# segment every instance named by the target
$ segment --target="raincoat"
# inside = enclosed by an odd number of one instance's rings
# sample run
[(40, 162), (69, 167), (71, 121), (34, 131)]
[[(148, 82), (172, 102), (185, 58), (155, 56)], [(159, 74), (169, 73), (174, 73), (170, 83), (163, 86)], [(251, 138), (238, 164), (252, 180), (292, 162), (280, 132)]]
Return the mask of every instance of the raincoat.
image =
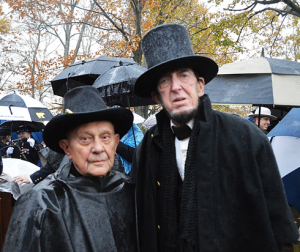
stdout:
[(69, 161), (64, 167), (48, 177), (27, 193), (21, 196), (16, 203), (12, 215), (2, 251), (9, 252), (51, 252), (55, 251), (74, 252), (132, 252), (136, 251), (136, 240), (135, 235), (134, 212), (133, 190), (130, 184), (126, 180), (126, 176), (116, 171), (102, 178), (77, 176), (71, 169), (75, 169)]

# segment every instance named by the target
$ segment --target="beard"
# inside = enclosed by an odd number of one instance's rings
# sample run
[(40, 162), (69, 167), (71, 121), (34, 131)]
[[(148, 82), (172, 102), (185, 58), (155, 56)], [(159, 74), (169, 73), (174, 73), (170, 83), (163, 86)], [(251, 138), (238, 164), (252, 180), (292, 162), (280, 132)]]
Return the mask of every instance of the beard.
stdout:
[(163, 107), (166, 114), (167, 114), (168, 118), (179, 125), (183, 125), (188, 123), (189, 121), (193, 119), (199, 114), (201, 102), (199, 97), (197, 102), (197, 106), (196, 108), (192, 107), (189, 110), (181, 112), (176, 112), (178, 111), (171, 112), (162, 104)]

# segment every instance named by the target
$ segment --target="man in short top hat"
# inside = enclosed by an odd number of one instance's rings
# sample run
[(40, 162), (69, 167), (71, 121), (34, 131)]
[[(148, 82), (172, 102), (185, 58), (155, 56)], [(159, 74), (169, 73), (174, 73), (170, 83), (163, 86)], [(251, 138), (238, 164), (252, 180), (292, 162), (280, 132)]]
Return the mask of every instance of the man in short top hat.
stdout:
[(298, 233), (288, 206), (275, 159), (268, 140), (259, 129), (242, 118), (212, 110), (209, 97), (204, 94), (204, 85), (214, 78), (219, 70), (217, 64), (210, 58), (194, 55), (187, 30), (182, 25), (166, 24), (154, 28), (145, 34), (141, 42), (148, 70), (139, 77), (135, 84), (135, 92), (139, 97), (151, 98), (162, 106), (163, 110), (156, 115), (157, 124), (148, 130), (136, 151), (132, 166), (133, 178), (136, 184), (136, 200), (138, 235), (140, 251), (147, 252), (218, 251), (229, 252), (280, 251), (283, 244), (297, 241)]
[(19, 139), (19, 141), (14, 142), (13, 147), (9, 147), (6, 152), (6, 154), (13, 158), (24, 160), (32, 163), (36, 165), (38, 165), (39, 159), (38, 152), (38, 148), (36, 144), (35, 146), (35, 141), (31, 136), (30, 132), (26, 126), (21, 125), (18, 129), (17, 132)]
[[(277, 117), (272, 115), (271, 114), (271, 109), (264, 107), (259, 108), (261, 109), (257, 108), (254, 113), (248, 115), (249, 117), (254, 119), (254, 124), (258, 126), (265, 134), (269, 134), (267, 130), (272, 120), (273, 121), (277, 119)], [(260, 117), (260, 121), (259, 119)]]
[(12, 133), (10, 129), (6, 126), (1, 126), (0, 129), (0, 156), (6, 156), (6, 152), (8, 145), (7, 145), (11, 140)]
[(16, 203), (4, 243), (3, 251), (12, 252), (18, 251), (27, 252), (36, 251), (51, 252), (55, 251), (90, 252), (100, 251), (119, 252), (136, 252), (136, 245), (134, 211), (133, 186), (129, 183), (126, 175), (117, 171), (112, 171), (115, 153), (119, 140), (131, 127), (133, 120), (132, 112), (124, 108), (107, 108), (97, 89), (90, 86), (73, 88), (65, 94), (64, 101), (64, 106), (61, 114), (51, 119), (44, 129), (43, 137), (44, 141), (49, 148), (59, 153), (66, 154), (69, 160), (66, 164), (60, 166), (57, 172), (49, 176), (25, 194), (21, 195)]

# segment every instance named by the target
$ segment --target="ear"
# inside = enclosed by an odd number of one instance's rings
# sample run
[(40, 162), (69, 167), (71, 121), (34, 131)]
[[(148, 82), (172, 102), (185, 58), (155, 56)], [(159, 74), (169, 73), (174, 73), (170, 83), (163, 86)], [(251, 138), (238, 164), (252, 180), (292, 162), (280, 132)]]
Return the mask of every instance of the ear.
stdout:
[(198, 96), (200, 97), (204, 95), (204, 90), (205, 82), (204, 78), (200, 77), (199, 78), (198, 85), (199, 83), (198, 90)]
[(152, 91), (151, 94), (152, 99), (158, 104), (162, 105), (160, 99), (158, 97), (158, 93), (154, 91)]
[(120, 135), (119, 134), (115, 134), (116, 141), (115, 142), (115, 153), (117, 148), (117, 147), (120, 141)]
[(62, 148), (65, 153), (68, 157), (70, 159), (72, 159), (72, 156), (69, 150), (69, 143), (67, 139), (63, 139), (59, 141), (59, 145), (61, 149)]

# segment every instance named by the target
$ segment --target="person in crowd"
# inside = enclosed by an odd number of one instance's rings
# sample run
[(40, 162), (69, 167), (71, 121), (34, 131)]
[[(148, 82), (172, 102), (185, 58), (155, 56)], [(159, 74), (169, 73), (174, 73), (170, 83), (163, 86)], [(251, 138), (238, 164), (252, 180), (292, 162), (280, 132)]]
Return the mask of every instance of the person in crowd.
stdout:
[(136, 184), (136, 204), (138, 237), (140, 252), (219, 251), (228, 252), (281, 251), (283, 244), (296, 241), (299, 235), (287, 203), (277, 165), (269, 141), (259, 129), (242, 118), (213, 110), (208, 96), (204, 94), (204, 86), (215, 77), (218, 71), (218, 66), (212, 59), (202, 56), (194, 55), (188, 32), (183, 26), (176, 24), (164, 24), (156, 27), (147, 32), (141, 42), (148, 70), (139, 77), (134, 86), (135, 95), (152, 99), (162, 106), (163, 110), (156, 115), (157, 124), (146, 132), (143, 140), (136, 150), (132, 166), (133, 180)]
[[(268, 134), (268, 132), (267, 130), (271, 122), (277, 119), (277, 117), (271, 114), (271, 110), (270, 109), (265, 107), (261, 107), (260, 114), (259, 113), (259, 108), (256, 109), (255, 112), (249, 115), (248, 116), (248, 117), (253, 118), (253, 123), (258, 127), (266, 134)], [(260, 121), (259, 119), (260, 117)]]
[(7, 148), (6, 154), (12, 158), (15, 158), (27, 161), (32, 163), (36, 165), (38, 165), (39, 159), (38, 153), (39, 151), (38, 147), (35, 143), (35, 141), (31, 136), (29, 131), (27, 127), (23, 125), (21, 125), (16, 132), (17, 132), (19, 138), (18, 142), (14, 140), (13, 147), (11, 147)]
[(8, 145), (11, 140), (12, 135), (12, 131), (6, 126), (1, 126), (0, 129), (0, 156), (6, 156), (6, 151), (8, 147)]
[(107, 108), (97, 89), (90, 86), (73, 88), (65, 94), (63, 112), (51, 119), (44, 129), (43, 138), (46, 145), (55, 152), (65, 154), (70, 161), (60, 167), (56, 172), (45, 179), (26, 193), (21, 195), (15, 205), (3, 246), (3, 251), (10, 252), (20, 251), (24, 252), (39, 251), (48, 252), (52, 251), (93, 252), (99, 251), (122, 252), (137, 252), (134, 212), (134, 188), (126, 175), (117, 171), (113, 171), (115, 152), (120, 139), (131, 127), (133, 120), (132, 112), (124, 108)]

